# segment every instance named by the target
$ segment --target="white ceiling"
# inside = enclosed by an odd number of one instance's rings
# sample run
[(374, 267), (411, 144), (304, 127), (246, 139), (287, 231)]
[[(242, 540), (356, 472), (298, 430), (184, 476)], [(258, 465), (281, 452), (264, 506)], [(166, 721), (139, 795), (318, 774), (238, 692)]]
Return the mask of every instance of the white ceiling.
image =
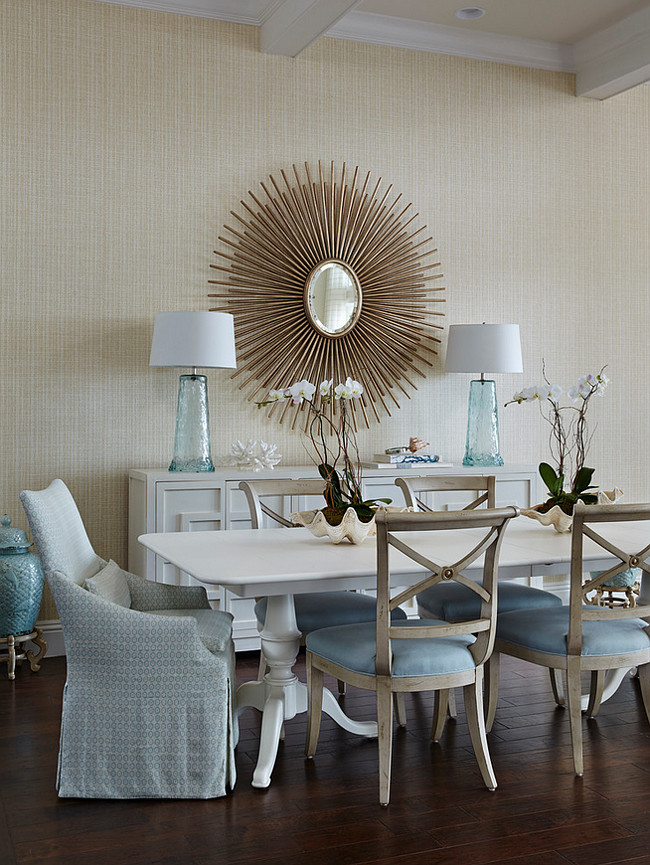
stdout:
[[(620, 93), (650, 79), (650, 0), (477, 0), (476, 4), (461, 0), (292, 0), (101, 0), (148, 9), (218, 19), (259, 27), (261, 51), (295, 57), (322, 35), (558, 71), (576, 72), (576, 95), (603, 99)], [(481, 19), (459, 20), (454, 14), (457, 9), (475, 4), (486, 11)]]

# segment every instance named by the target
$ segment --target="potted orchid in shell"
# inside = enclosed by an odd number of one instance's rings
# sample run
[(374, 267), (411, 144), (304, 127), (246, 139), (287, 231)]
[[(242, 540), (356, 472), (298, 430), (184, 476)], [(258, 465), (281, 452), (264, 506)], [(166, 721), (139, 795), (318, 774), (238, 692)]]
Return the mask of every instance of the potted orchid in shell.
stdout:
[(549, 382), (544, 371), (544, 383), (518, 391), (506, 405), (537, 402), (541, 415), (551, 428), (549, 439), (549, 447), (553, 464), (540, 462), (539, 473), (548, 490), (548, 498), (544, 503), (522, 513), (538, 519), (545, 524), (552, 524), (559, 531), (569, 531), (576, 502), (595, 504), (598, 500), (597, 488), (591, 484), (595, 469), (585, 466), (588, 447), (591, 439), (586, 420), (587, 411), (593, 397), (603, 395), (610, 381), (604, 372), (604, 367), (597, 373), (583, 376), (566, 392), (570, 403), (563, 406), (560, 402), (563, 392), (560, 386)]
[[(350, 422), (348, 402), (362, 398), (363, 389), (360, 383), (348, 377), (345, 382), (332, 387), (334, 380), (325, 380), (317, 387), (304, 379), (284, 389), (270, 390), (267, 400), (256, 404), (260, 407), (267, 406), (275, 402), (291, 400), (294, 405), (307, 404), (311, 416), (306, 431), (315, 453), (318, 470), (325, 483), (323, 491), (326, 506), (319, 510), (291, 514), (291, 520), (302, 523), (319, 536), (327, 535), (336, 543), (345, 538), (356, 544), (365, 538), (373, 526), (375, 510), (380, 503), (390, 504), (390, 499), (376, 499), (364, 500), (361, 486), (362, 472), (354, 430)], [(327, 406), (335, 409), (331, 413), (326, 411)]]

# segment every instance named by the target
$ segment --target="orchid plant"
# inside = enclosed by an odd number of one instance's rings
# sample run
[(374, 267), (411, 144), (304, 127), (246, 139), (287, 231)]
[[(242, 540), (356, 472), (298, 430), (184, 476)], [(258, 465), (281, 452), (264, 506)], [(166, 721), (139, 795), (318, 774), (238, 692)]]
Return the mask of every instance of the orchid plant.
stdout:
[[(506, 405), (538, 402), (540, 413), (551, 428), (549, 444), (552, 459), (556, 467), (544, 462), (539, 464), (539, 473), (549, 492), (549, 499), (538, 509), (544, 513), (557, 504), (566, 514), (572, 514), (576, 501), (582, 501), (586, 504), (595, 504), (598, 500), (591, 482), (595, 469), (584, 466), (591, 437), (587, 425), (586, 416), (592, 397), (603, 395), (610, 381), (603, 368), (597, 373), (583, 376), (566, 392), (571, 404), (561, 406), (562, 388), (549, 382), (544, 371), (544, 384), (530, 387), (516, 393)], [(565, 490), (565, 481), (570, 478), (570, 488)]]
[[(274, 402), (291, 400), (294, 405), (307, 404), (312, 416), (306, 430), (316, 454), (316, 460), (319, 473), (325, 481), (324, 496), (327, 506), (322, 509), (326, 519), (332, 526), (340, 523), (346, 510), (353, 507), (362, 522), (369, 522), (374, 514), (373, 506), (381, 502), (389, 505), (391, 499), (378, 499), (364, 500), (361, 486), (362, 474), (355, 434), (348, 415), (348, 403), (352, 400), (360, 399), (363, 393), (363, 386), (348, 376), (345, 382), (332, 387), (333, 380), (324, 380), (318, 387), (305, 380), (294, 383), (289, 388), (270, 390), (267, 400), (256, 404), (260, 407), (267, 406)], [(332, 402), (336, 403), (336, 412), (329, 413), (324, 410)], [(341, 463), (341, 470), (336, 468)]]

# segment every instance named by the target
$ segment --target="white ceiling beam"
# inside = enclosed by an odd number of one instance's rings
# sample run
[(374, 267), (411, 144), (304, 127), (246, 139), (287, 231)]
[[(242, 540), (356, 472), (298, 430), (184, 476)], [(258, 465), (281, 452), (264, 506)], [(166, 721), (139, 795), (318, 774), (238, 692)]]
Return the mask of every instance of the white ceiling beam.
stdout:
[(609, 98), (650, 80), (650, 8), (646, 7), (612, 26), (580, 41), (573, 46), (576, 66), (576, 95), (601, 100)]
[(260, 32), (260, 50), (265, 53), (295, 57), (322, 35), (352, 9), (359, 4), (362, 0), (285, 0), (262, 25)]

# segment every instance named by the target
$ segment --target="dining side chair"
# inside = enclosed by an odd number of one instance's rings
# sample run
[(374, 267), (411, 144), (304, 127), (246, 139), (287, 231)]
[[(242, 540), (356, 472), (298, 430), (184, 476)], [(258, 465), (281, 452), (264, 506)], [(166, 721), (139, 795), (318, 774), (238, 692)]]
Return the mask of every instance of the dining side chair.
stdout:
[[(583, 762), (580, 673), (584, 671), (591, 673), (590, 696), (585, 715), (592, 718), (600, 707), (605, 671), (637, 667), (644, 709), (650, 722), (650, 603), (632, 608), (585, 605), (585, 596), (628, 568), (639, 568), (650, 575), (650, 504), (615, 504), (586, 506), (580, 502), (575, 505), (572, 523), (570, 593), (568, 605), (538, 610), (510, 611), (499, 616), (494, 654), (490, 661), (490, 689), (487, 701), (486, 725), (489, 731), (495, 718), (500, 654), (505, 654), (552, 669), (565, 671), (567, 679), (567, 707), (569, 715), (574, 769), (577, 775), (583, 775)], [(626, 551), (607, 539), (607, 522), (648, 521), (648, 544), (640, 550)], [(596, 544), (610, 555), (618, 559), (618, 563), (583, 582), (584, 574), (583, 552), (585, 540)]]
[[(456, 492), (470, 493), (475, 495), (463, 509), (472, 510), (482, 507), (496, 508), (496, 476), (442, 475), (441, 476), (399, 477), (394, 482), (402, 491), (406, 505), (421, 511), (429, 512), (433, 510), (424, 499), (425, 493)], [(418, 614), (424, 618), (433, 618), (453, 622), (469, 620), (478, 616), (481, 600), (463, 584), (441, 582), (417, 594)], [(560, 607), (563, 603), (558, 596), (550, 592), (522, 584), (512, 580), (498, 580), (497, 615), (510, 610), (552, 607)], [(561, 682), (553, 670), (550, 675), (554, 694), (558, 703), (562, 705), (564, 700)], [(439, 727), (433, 729), (432, 738), (437, 741), (442, 734), (446, 713), (442, 713), (437, 720)], [(451, 717), (456, 717), (454, 693), (450, 691), (448, 712)]]
[(57, 776), (58, 796), (107, 799), (160, 798), (210, 798), (224, 795), (235, 782), (234, 746), (237, 734), (231, 707), (236, 676), (231, 614), (211, 609), (203, 586), (183, 587), (155, 583), (122, 570), (114, 561), (107, 562), (95, 553), (73, 496), (63, 481), (57, 478), (45, 490), (23, 490), (20, 496), (60, 619), (65, 640), (67, 672), (63, 700)]
[[(332, 627), (316, 631), (307, 636), (308, 725), (305, 755), (312, 758), (316, 751), (320, 728), (323, 681), (324, 674), (331, 675), (353, 686), (375, 692), (378, 728), (379, 800), (381, 805), (389, 804), (392, 754), (393, 694), (398, 693), (430, 691), (446, 695), (450, 688), (463, 686), (469, 732), (483, 781), (491, 791), (497, 784), (488, 749), (483, 710), (483, 680), (484, 666), (492, 651), (496, 628), (496, 602), (498, 558), (504, 531), (510, 519), (520, 513), (516, 507), (470, 511), (402, 514), (378, 513), (377, 518), (377, 624)], [(458, 582), (477, 595), (480, 611), (476, 618), (463, 622), (451, 623), (430, 619), (414, 619), (392, 622), (389, 613), (425, 589), (443, 582)], [(391, 591), (390, 552), (393, 548), (428, 570), (427, 575), (416, 574), (414, 584)], [(460, 533), (450, 548), (464, 551), (454, 564), (435, 562), (435, 534), (441, 531)], [(473, 580), (463, 575), (463, 571), (484, 555), (480, 580)], [(478, 544), (475, 531), (470, 538), (461, 536), (464, 529), (486, 529)], [(412, 532), (432, 533), (425, 546), (421, 535), (412, 540), (405, 535)], [(399, 579), (402, 584), (406, 575), (401, 572)]]
[[(353, 591), (333, 591), (294, 595), (294, 601), (297, 628), (302, 634), (301, 642), (303, 646), (306, 635), (316, 629), (338, 625), (376, 621), (376, 602), (374, 597)], [(321, 479), (272, 479), (240, 482), (239, 487), (246, 495), (253, 529), (263, 529), (265, 515), (277, 526), (295, 528), (299, 527), (282, 514), (270, 507), (264, 499), (273, 498), (283, 501), (290, 496), (322, 496), (325, 482)], [(254, 607), (259, 632), (263, 630), (266, 614), (267, 598), (259, 598)], [(267, 667), (266, 660), (261, 652), (258, 679), (262, 679)], [(392, 616), (396, 619), (406, 619), (406, 613), (400, 609), (395, 609)], [(344, 686), (340, 681), (339, 692), (344, 694)]]

